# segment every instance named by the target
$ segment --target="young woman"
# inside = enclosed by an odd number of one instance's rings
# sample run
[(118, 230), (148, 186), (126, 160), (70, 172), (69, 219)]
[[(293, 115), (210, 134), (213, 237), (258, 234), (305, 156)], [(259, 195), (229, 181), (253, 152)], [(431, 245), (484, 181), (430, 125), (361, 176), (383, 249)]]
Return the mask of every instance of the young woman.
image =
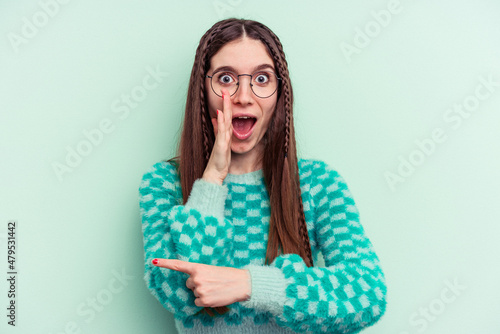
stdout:
[[(140, 187), (140, 204), (143, 227), (145, 254), (145, 280), (152, 293), (175, 317), (176, 327), (180, 333), (355, 333), (379, 320), (386, 308), (386, 290), (385, 279), (376, 254), (360, 223), (357, 209), (345, 182), (336, 171), (320, 161), (297, 159), (292, 112), (293, 94), (284, 53), (278, 37), (263, 24), (248, 20), (228, 19), (217, 23), (204, 34), (197, 49), (190, 81), (178, 158), (154, 164), (144, 175)], [(321, 251), (326, 267), (314, 266)]]

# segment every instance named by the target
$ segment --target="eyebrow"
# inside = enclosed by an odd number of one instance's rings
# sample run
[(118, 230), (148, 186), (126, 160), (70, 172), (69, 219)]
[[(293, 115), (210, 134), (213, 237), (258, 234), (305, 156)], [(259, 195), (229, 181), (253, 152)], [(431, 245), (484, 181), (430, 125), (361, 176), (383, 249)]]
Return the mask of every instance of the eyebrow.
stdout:
[[(228, 71), (232, 72), (237, 73), (236, 69), (234, 67), (230, 66), (222, 66), (217, 68), (211, 73), (214, 73), (222, 71)], [(252, 72), (254, 72), (265, 69), (270, 69), (274, 71), (275, 70), (273, 66), (269, 64), (262, 64), (255, 67)]]

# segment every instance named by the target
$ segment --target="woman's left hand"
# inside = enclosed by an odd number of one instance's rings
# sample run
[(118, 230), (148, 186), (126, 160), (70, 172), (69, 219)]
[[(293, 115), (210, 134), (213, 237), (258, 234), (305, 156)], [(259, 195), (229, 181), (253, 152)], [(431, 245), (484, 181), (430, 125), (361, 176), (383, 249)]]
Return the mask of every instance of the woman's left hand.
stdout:
[(251, 294), (251, 278), (248, 270), (229, 267), (222, 267), (189, 262), (171, 259), (156, 259), (152, 261), (159, 260), (154, 265), (161, 267), (186, 273), (189, 277), (186, 282), (186, 286), (193, 291), (196, 298), (194, 304), (200, 307), (215, 307), (226, 306), (236, 302), (247, 300)]

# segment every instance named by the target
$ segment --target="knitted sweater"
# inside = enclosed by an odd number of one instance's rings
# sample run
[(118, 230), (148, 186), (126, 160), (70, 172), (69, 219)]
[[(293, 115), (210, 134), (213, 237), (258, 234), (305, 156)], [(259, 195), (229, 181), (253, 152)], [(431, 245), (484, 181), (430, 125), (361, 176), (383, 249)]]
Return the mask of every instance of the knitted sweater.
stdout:
[[(188, 201), (184, 206), (178, 173), (173, 164), (164, 161), (154, 164), (143, 176), (139, 191), (145, 254), (145, 279), (147, 287), (165, 308), (174, 314), (176, 327), (179, 333), (356, 333), (378, 321), (386, 309), (386, 291), (385, 278), (377, 256), (359, 221), (359, 214), (345, 180), (324, 162), (300, 159), (298, 164), (304, 212), (315, 266), (308, 268), (298, 254), (281, 254), (269, 265), (264, 265), (270, 217), (270, 205), (262, 170), (240, 175), (228, 174), (221, 186), (201, 179), (195, 181)], [(214, 317), (196, 313), (202, 309), (194, 304), (195, 296), (186, 286), (187, 274), (155, 266), (150, 263), (155, 258), (168, 258), (212, 265), (248, 269), (251, 277), (251, 296), (249, 300), (230, 304), (228, 313)], [(323, 255), (325, 267), (317, 266), (319, 251)]]

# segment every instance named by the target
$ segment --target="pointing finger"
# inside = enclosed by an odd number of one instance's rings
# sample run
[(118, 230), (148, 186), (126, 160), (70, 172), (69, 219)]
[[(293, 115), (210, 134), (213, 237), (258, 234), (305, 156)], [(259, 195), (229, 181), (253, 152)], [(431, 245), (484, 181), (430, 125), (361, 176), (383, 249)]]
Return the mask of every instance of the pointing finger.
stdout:
[(190, 262), (172, 259), (154, 259), (152, 262), (155, 266), (169, 269), (178, 271), (183, 272), (189, 275), (193, 272), (195, 264)]

